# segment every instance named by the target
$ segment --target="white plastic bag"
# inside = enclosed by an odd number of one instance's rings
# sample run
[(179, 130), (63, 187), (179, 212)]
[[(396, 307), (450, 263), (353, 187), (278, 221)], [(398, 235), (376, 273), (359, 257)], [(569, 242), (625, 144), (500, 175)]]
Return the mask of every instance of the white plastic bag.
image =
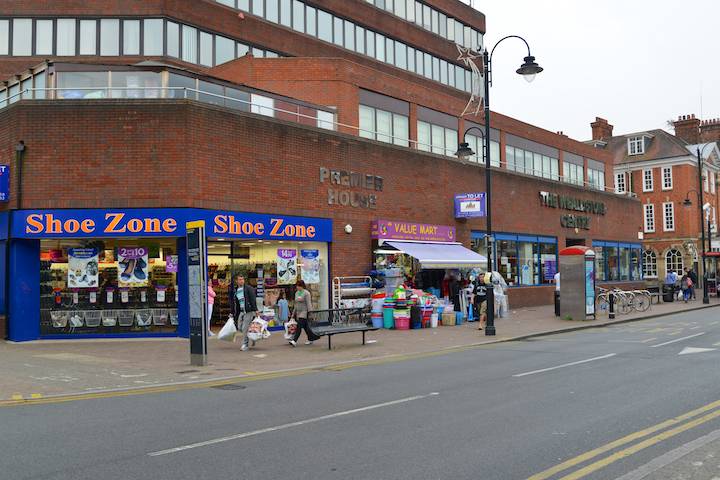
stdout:
[(266, 331), (269, 338), (269, 332), (267, 329), (268, 322), (259, 317), (255, 317), (252, 321), (249, 326), (247, 335), (248, 339), (255, 342), (266, 338)]
[(224, 326), (223, 326), (218, 334), (218, 339), (230, 342), (233, 342), (235, 336), (237, 332), (237, 328), (236, 328), (234, 319), (232, 315), (230, 315)]
[(284, 328), (285, 326), (285, 332), (284, 337), (287, 341), (293, 339), (298, 326), (296, 321), (294, 319), (290, 319), (289, 321), (285, 323)]

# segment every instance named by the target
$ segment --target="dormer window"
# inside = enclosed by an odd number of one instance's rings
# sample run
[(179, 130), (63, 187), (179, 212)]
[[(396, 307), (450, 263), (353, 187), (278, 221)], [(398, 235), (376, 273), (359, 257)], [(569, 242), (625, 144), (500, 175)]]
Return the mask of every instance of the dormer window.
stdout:
[(636, 137), (632, 137), (628, 139), (628, 155), (639, 155), (645, 153), (645, 136), (638, 136)]

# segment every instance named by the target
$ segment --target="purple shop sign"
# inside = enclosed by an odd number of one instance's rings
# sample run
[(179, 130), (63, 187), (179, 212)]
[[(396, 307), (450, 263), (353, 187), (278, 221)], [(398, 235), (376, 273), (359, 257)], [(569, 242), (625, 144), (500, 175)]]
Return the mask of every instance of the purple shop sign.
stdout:
[(480, 193), (467, 193), (455, 195), (454, 202), (455, 218), (461, 218), (486, 217), (486, 195), (484, 191)]
[(118, 247), (118, 256), (127, 259), (137, 259), (142, 258), (147, 256), (149, 251), (147, 247), (129, 247), (131, 248), (123, 247)]
[(373, 239), (390, 240), (406, 240), (436, 242), (456, 242), (455, 228), (450, 226), (401, 222), (382, 220), (377, 220), (372, 223), (371, 235)]
[(166, 258), (166, 272), (171, 273), (178, 273), (178, 256), (176, 255), (167, 255)]
[(292, 259), (296, 257), (297, 255), (297, 251), (293, 249), (278, 249), (277, 253), (279, 258), (286, 259)]

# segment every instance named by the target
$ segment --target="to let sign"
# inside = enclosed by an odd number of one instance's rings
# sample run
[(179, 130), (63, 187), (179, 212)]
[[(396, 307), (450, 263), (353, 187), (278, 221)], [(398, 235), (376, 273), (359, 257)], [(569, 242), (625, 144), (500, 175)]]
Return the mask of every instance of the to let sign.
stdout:
[(458, 194), (454, 196), (455, 218), (465, 218), (482, 217), (486, 216), (486, 195), (484, 191), (480, 193), (470, 193)]
[(10, 169), (8, 165), (0, 165), (0, 202), (9, 202), (9, 183)]

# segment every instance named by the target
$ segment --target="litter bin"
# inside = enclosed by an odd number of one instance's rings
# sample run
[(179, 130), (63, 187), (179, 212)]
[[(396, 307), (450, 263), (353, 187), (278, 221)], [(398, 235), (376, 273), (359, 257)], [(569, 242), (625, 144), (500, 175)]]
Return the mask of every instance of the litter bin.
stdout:
[(675, 289), (674, 285), (669, 285), (665, 284), (667, 285), (663, 285), (662, 289), (663, 293), (663, 301), (666, 302), (673, 302), (675, 297)]

